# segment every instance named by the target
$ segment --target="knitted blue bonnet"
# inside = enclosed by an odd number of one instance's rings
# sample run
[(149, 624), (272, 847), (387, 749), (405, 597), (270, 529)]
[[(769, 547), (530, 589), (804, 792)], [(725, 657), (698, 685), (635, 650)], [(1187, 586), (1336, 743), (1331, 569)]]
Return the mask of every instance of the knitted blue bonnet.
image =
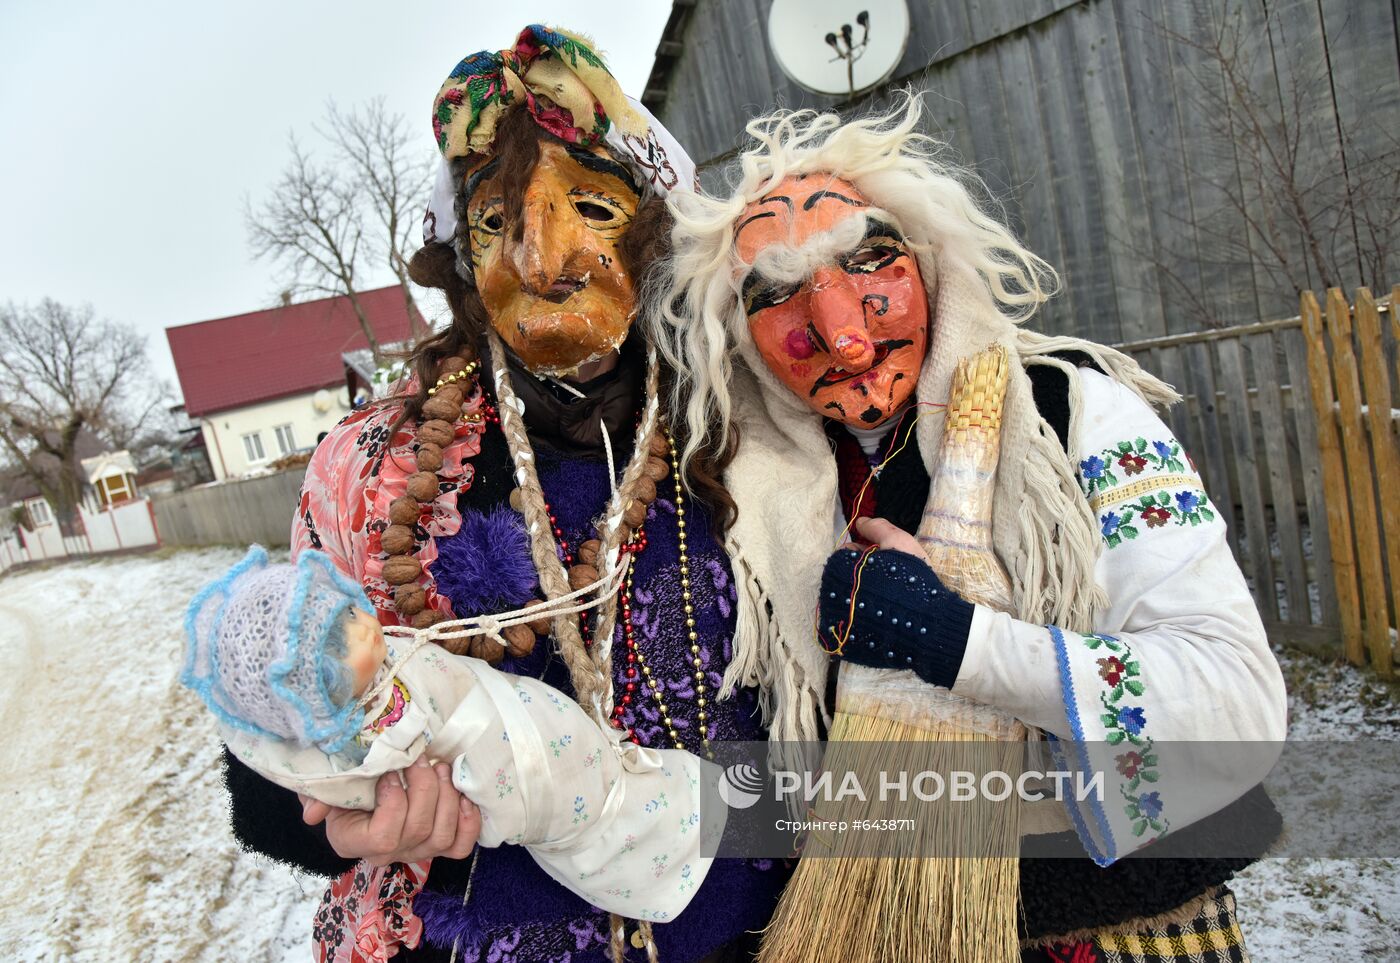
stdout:
[(314, 745), (330, 754), (344, 749), (363, 725), (364, 714), (353, 694), (353, 677), (343, 661), (346, 654), (343, 624), (352, 607), (375, 614), (360, 586), (339, 572), (326, 554), (313, 550), (302, 550), (294, 564), (269, 564), (265, 549), (255, 544), (241, 561), (195, 596), (186, 613), (187, 655), (180, 682), (195, 691), (221, 722), (240, 731), (303, 745)]

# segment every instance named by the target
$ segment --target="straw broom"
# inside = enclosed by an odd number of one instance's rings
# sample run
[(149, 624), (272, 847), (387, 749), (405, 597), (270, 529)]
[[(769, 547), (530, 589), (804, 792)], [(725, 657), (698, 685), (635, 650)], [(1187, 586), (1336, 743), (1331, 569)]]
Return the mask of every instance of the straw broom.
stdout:
[[(764, 935), (760, 963), (838, 963), (924, 960), (963, 963), (1015, 963), (1020, 960), (1017, 933), (1019, 823), (1014, 794), (1009, 801), (933, 805), (912, 800), (900, 806), (856, 800), (816, 805), (817, 819), (912, 818), (917, 830), (901, 834), (849, 832), (830, 838), (809, 838), (804, 853), (826, 856), (801, 860)], [(925, 684), (911, 672), (870, 668), (843, 662), (835, 715), (823, 766), (839, 781), (844, 771), (856, 770), (863, 786), (878, 786), (880, 772), (997, 770), (1015, 777), (1022, 762), (1026, 729), (1010, 715)], [(1011, 584), (991, 545), (992, 503), (1008, 365), (1005, 349), (998, 346), (959, 362), (952, 382), (943, 443), (932, 478), (931, 496), (917, 534), (930, 563), (946, 586), (966, 599), (1004, 611), (1011, 609)]]

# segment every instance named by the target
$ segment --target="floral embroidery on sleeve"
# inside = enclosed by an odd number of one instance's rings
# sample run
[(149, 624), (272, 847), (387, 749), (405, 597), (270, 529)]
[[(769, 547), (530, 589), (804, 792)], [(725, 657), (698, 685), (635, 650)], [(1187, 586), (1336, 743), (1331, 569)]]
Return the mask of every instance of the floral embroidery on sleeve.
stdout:
[(1161, 528), (1172, 522), (1178, 525), (1196, 526), (1204, 522), (1212, 522), (1217, 518), (1203, 489), (1181, 489), (1175, 492), (1161, 491), (1141, 496), (1136, 502), (1119, 506), (1117, 511), (1110, 510), (1100, 516), (1101, 533), (1108, 547), (1113, 549), (1124, 541), (1137, 538), (1141, 532), (1133, 522), (1142, 521), (1148, 529)]
[(1185, 473), (1187, 469), (1179, 443), (1174, 439), (1148, 441), (1144, 436), (1130, 440), (1123, 440), (1081, 461), (1080, 469), (1087, 495), (1091, 495), (1116, 486), (1120, 483), (1114, 469), (1121, 471), (1127, 479), (1146, 473)]
[(1188, 458), (1175, 438), (1155, 439), (1139, 436), (1121, 441), (1079, 461), (1079, 469), (1082, 485), (1098, 518), (1102, 537), (1110, 550), (1137, 538), (1146, 530), (1161, 529), (1171, 524), (1196, 526), (1217, 518)]
[(1146, 732), (1148, 721), (1142, 706), (1125, 704), (1126, 697), (1141, 698), (1147, 687), (1141, 676), (1141, 668), (1127, 643), (1116, 637), (1100, 634), (1086, 634), (1081, 636), (1086, 648), (1106, 653), (1097, 662), (1100, 678), (1104, 685), (1098, 697), (1103, 711), (1099, 719), (1105, 730), (1104, 740), (1111, 745), (1124, 745), (1124, 751), (1115, 756), (1115, 768), (1125, 781), (1119, 786), (1119, 792), (1125, 802), (1124, 811), (1131, 821), (1133, 834), (1142, 837), (1150, 827), (1156, 836), (1166, 834), (1171, 824), (1162, 816), (1164, 807), (1158, 791), (1140, 792), (1144, 783), (1155, 783), (1159, 780), (1158, 760), (1152, 739)]

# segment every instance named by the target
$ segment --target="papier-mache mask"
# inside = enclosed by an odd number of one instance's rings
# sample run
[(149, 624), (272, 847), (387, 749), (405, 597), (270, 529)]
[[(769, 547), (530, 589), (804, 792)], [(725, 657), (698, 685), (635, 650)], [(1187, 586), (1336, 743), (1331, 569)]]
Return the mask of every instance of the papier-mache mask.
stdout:
[[(466, 242), (473, 277), (496, 332), (533, 372), (562, 376), (614, 349), (625, 339), (636, 309), (633, 281), (616, 248), (644, 196), (694, 188), (695, 167), (680, 146), (642, 105), (627, 97), (587, 41), (564, 32), (535, 25), (525, 28), (508, 51), (475, 53), (460, 62), (440, 89), (434, 105), (433, 128), (443, 158), (424, 223), (424, 242)], [(496, 179), (512, 160), (494, 153), (497, 125), (506, 110), (518, 103), (548, 135), (526, 190), (519, 225), (507, 224)], [(456, 200), (463, 194), (468, 230), (458, 232)]]
[[(556, 141), (545, 141), (525, 193), (518, 237), (506, 222), (503, 198), (494, 179), (469, 177), (467, 209), (471, 267), (479, 294), (496, 331), (532, 371), (558, 375), (610, 352), (625, 339), (636, 309), (633, 280), (617, 248), (640, 202), (628, 170), (597, 147), (587, 149)], [(484, 163), (478, 174), (497, 162)]]
[(929, 309), (920, 271), (892, 217), (872, 207), (852, 184), (828, 174), (791, 175), (745, 209), (736, 223), (736, 251), (749, 270), (742, 283), (742, 297), (752, 339), (764, 362), (778, 379), (817, 413), (857, 427), (876, 427), (900, 410), (914, 393), (928, 345)]

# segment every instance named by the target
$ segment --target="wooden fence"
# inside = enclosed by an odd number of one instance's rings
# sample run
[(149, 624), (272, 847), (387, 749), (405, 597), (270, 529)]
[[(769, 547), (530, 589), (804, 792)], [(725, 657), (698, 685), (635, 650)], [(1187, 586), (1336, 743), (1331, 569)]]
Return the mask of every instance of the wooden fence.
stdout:
[(1311, 292), (1303, 293), (1299, 317), (1129, 343), (1120, 347), (1179, 389), (1185, 399), (1165, 416), (1196, 465), (1228, 526), (1230, 544), (1244, 572), (1272, 638), (1322, 652), (1344, 653), (1356, 665), (1369, 661), (1384, 677), (1392, 674), (1391, 629), (1400, 587), (1400, 459), (1394, 432), (1397, 411), (1389, 372), (1396, 369), (1398, 285), (1388, 303), (1377, 303), (1365, 288), (1358, 291), (1354, 310), (1339, 289), (1328, 292), (1324, 310)]
[(0, 574), (20, 564), (138, 549), (157, 547), (161, 541), (149, 498), (141, 497), (113, 504), (92, 512), (84, 505), (78, 506), (78, 518), (67, 534), (54, 519), (30, 529), (16, 528), (7, 537), (0, 537)]
[(217, 483), (154, 498), (153, 507), (163, 543), (170, 545), (248, 544), (255, 542), (268, 546), (287, 546), (306, 467), (302, 466), (287, 471), (236, 481)]
[[(1391, 629), (1400, 593), (1394, 590), (1400, 575), (1400, 457), (1394, 434), (1396, 404), (1389, 372), (1394, 366), (1400, 286), (1396, 286), (1387, 305), (1379, 305), (1366, 288), (1359, 288), (1353, 308), (1336, 288), (1327, 293), (1325, 315), (1311, 291), (1302, 295), (1301, 316), (1308, 344), (1312, 400), (1319, 427), (1318, 435), (1330, 533), (1330, 556), (1341, 619), (1343, 643), (1348, 659), (1360, 665), (1367, 656), (1380, 675), (1393, 675)], [(1388, 314), (1388, 332), (1382, 329), (1381, 313)]]

